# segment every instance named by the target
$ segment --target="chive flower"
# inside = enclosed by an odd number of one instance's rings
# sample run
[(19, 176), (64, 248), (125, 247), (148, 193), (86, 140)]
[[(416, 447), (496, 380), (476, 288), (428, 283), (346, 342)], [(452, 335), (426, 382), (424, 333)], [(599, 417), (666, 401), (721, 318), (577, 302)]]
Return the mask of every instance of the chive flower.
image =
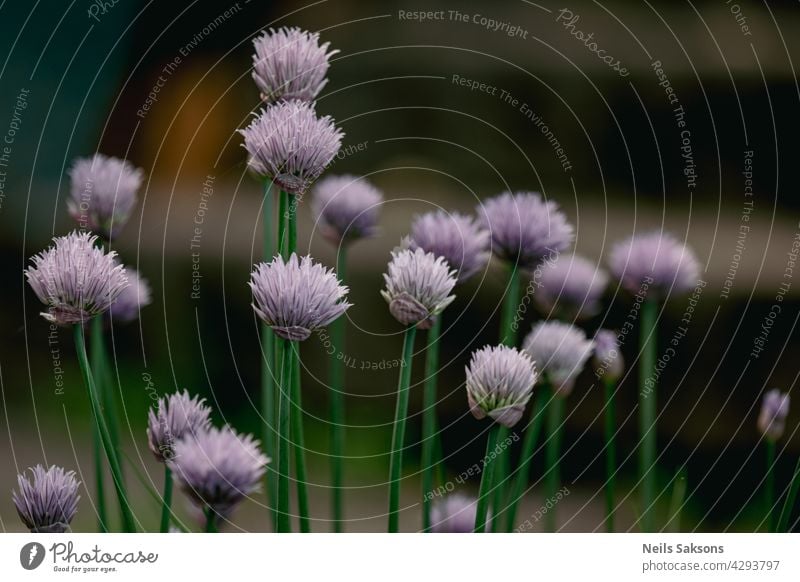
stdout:
[(147, 280), (140, 276), (138, 272), (132, 269), (126, 270), (126, 272), (129, 284), (120, 294), (117, 299), (111, 306), (109, 310), (109, 315), (114, 321), (126, 323), (136, 320), (139, 316), (141, 309), (151, 303), (151, 289)]
[(31, 475), (30, 479), (25, 473), (17, 475), (18, 491), (12, 491), (12, 500), (23, 523), (33, 533), (61, 533), (66, 531), (76, 514), (79, 499), (78, 490), (80, 483), (75, 477), (75, 473), (54, 465), (46, 469), (41, 464), (29, 469)]
[(555, 394), (561, 397), (566, 397), (572, 391), (575, 379), (580, 373), (589, 357), (591, 357), (594, 349), (594, 341), (587, 339), (585, 333), (580, 329), (570, 324), (557, 321), (544, 321), (536, 324), (524, 341), (523, 348), (535, 361), (545, 379), (552, 384)]
[(767, 440), (774, 442), (781, 438), (784, 432), (786, 420), (789, 412), (790, 398), (789, 393), (783, 394), (777, 389), (771, 389), (763, 396), (762, 406), (757, 423), (759, 431), (762, 432)]
[(456, 493), (448, 496), (433, 505), (431, 509), (431, 531), (435, 533), (472, 533), (475, 521), (477, 506), (477, 500), (461, 493)]
[(602, 329), (596, 332), (594, 339), (595, 345), (592, 364), (598, 377), (604, 377), (614, 382), (618, 381), (622, 376), (624, 372), (624, 360), (617, 339), (617, 333), (606, 329)]
[(600, 313), (602, 296), (608, 284), (608, 275), (593, 262), (580, 256), (572, 254), (565, 254), (537, 268), (534, 277), (535, 288), (534, 299), (542, 311), (556, 311), (562, 318), (573, 319), (585, 319)]
[(151, 451), (159, 462), (166, 462), (175, 456), (174, 446), (177, 442), (187, 436), (195, 436), (209, 428), (211, 409), (205, 403), (205, 399), (201, 399), (196, 395), (192, 397), (184, 390), (159, 399), (155, 408), (148, 411), (148, 426), (147, 430), (148, 444)]
[(332, 243), (338, 245), (353, 242), (360, 239), (372, 237), (376, 234), (380, 206), (383, 201), (383, 194), (364, 178), (351, 175), (329, 176), (321, 180), (314, 186), (311, 207), (323, 236)]

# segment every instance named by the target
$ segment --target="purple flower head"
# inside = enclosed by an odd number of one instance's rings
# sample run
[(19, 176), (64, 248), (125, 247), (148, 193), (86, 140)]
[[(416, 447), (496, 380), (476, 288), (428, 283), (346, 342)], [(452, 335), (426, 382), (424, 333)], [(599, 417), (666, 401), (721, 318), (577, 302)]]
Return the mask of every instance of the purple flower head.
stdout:
[(283, 27), (277, 30), (264, 31), (253, 40), (254, 48), (252, 76), (261, 93), (262, 100), (269, 105), (280, 100), (290, 100), (313, 101), (327, 83), (326, 74), (329, 69), (329, 58), (340, 51), (328, 51), (329, 43), (319, 44), (319, 33), (311, 33), (295, 27)]
[(250, 285), (254, 299), (253, 308), (258, 316), (280, 337), (288, 340), (299, 341), (307, 339), (314, 330), (326, 326), (344, 313), (352, 305), (345, 300), (349, 288), (340, 284), (334, 272), (320, 264), (313, 262), (310, 256), (299, 258), (293, 253), (285, 263), (281, 257), (275, 257), (272, 262), (257, 264), (251, 275)]
[(440, 313), (455, 299), (455, 295), (450, 295), (456, 283), (455, 274), (442, 257), (437, 257), (418, 248), (414, 250), (406, 249), (396, 249), (391, 253), (392, 258), (388, 265), (388, 273), (384, 273), (386, 288), (380, 292), (388, 304), (391, 314), (403, 325), (415, 325), (424, 330), (431, 326), (433, 317)]
[(25, 275), (30, 286), (41, 302), (48, 306), (48, 312), (40, 314), (47, 320), (61, 326), (82, 323), (108, 310), (129, 284), (124, 267), (117, 262), (115, 252), (105, 252), (102, 247), (94, 247), (97, 237), (90, 234), (74, 231), (66, 236), (53, 238), (54, 245), (31, 258), (33, 265), (25, 270)]
[(567, 222), (567, 218), (554, 201), (544, 201), (538, 193), (530, 192), (506, 192), (484, 202), (478, 208), (478, 213), (485, 228), (491, 232), (492, 251), (501, 259), (517, 264), (524, 269), (533, 269), (547, 257), (564, 251), (571, 245), (574, 237), (572, 225)]
[(318, 182), (313, 189), (312, 209), (324, 237), (334, 244), (342, 244), (360, 239), (374, 236), (377, 230), (379, 208), (383, 200), (383, 194), (365, 179), (351, 175), (329, 176)]
[(547, 321), (536, 324), (524, 341), (524, 349), (533, 359), (539, 367), (544, 378), (551, 383), (557, 396), (564, 397), (568, 396), (573, 387), (575, 379), (580, 373), (594, 349), (594, 342), (587, 339), (585, 333), (580, 329), (570, 324), (556, 321)]
[(318, 118), (312, 104), (295, 100), (276, 103), (260, 113), (247, 128), (239, 131), (244, 137), (244, 146), (249, 153), (248, 167), (259, 176), (271, 179), (277, 187), (296, 195), (303, 194), (307, 189), (321, 174), (339, 151), (343, 134), (335, 126), (331, 116)]
[(260, 450), (258, 441), (250, 435), (241, 436), (228, 426), (219, 429), (213, 427), (194, 436), (188, 436), (176, 442), (174, 446), (174, 456), (166, 462), (175, 475), (177, 483), (196, 505), (209, 508), (222, 515), (229, 511), (246, 496), (258, 490), (266, 466), (270, 461)]
[(784, 434), (786, 419), (789, 413), (790, 397), (788, 393), (783, 394), (777, 389), (772, 389), (765, 394), (763, 399), (762, 406), (758, 419), (758, 429), (764, 434), (766, 439), (775, 442)]
[(667, 297), (671, 292), (685, 293), (697, 285), (700, 275), (700, 266), (692, 250), (669, 233), (653, 232), (634, 236), (613, 246), (608, 261), (612, 273), (620, 282), (622, 287), (632, 294), (638, 293), (644, 284), (661, 298)]
[(490, 258), (489, 245), (489, 232), (483, 229), (478, 221), (472, 217), (456, 213), (449, 213), (439, 210), (416, 217), (411, 227), (411, 234), (408, 240), (409, 248), (414, 249), (418, 248), (442, 258), (458, 272), (458, 282), (464, 282), (486, 266)]
[(601, 310), (601, 299), (608, 283), (608, 275), (594, 263), (576, 254), (560, 255), (554, 262), (546, 262), (535, 270), (534, 279), (536, 286), (534, 297), (541, 310), (548, 311), (554, 310), (562, 317), (570, 319), (584, 319), (595, 315)]
[(477, 508), (477, 503), (475, 499), (460, 493), (456, 493), (448, 496), (432, 506), (431, 511), (431, 530), (435, 533), (473, 533)]
[(494, 347), (487, 346), (474, 352), (466, 369), (466, 386), (469, 406), (472, 413), (478, 420), (488, 416), (497, 422), (509, 428), (514, 426), (519, 421), (530, 398), (537, 378), (537, 372), (534, 363), (528, 355), (512, 347), (502, 345)]
[(197, 396), (191, 397), (185, 390), (159, 399), (155, 411), (152, 407), (148, 412), (148, 426), (147, 430), (148, 444), (151, 451), (159, 461), (164, 462), (174, 457), (174, 447), (177, 442), (187, 436), (194, 436), (207, 430), (210, 425), (210, 417), (211, 409), (205, 403), (205, 399), (201, 399)]
[(129, 284), (121, 293), (116, 300), (111, 306), (109, 312), (110, 317), (116, 321), (125, 323), (133, 321), (138, 318), (141, 308), (151, 303), (151, 291), (150, 286), (146, 279), (140, 277), (137, 271), (131, 269), (126, 271)]
[(18, 475), (18, 491), (12, 491), (12, 500), (22, 521), (32, 533), (61, 533), (67, 530), (76, 513), (79, 499), (78, 490), (80, 483), (76, 480), (74, 471), (65, 471), (62, 467), (54, 466), (45, 469), (41, 464), (29, 469), (32, 479), (28, 478), (25, 473)]
[(70, 197), (67, 201), (68, 211), (81, 228), (90, 230), (109, 240), (121, 230), (127, 222), (137, 199), (137, 192), (143, 180), (143, 171), (124, 160), (106, 156), (99, 153), (90, 158), (77, 158), (70, 171), (71, 185)]
[(602, 329), (596, 332), (594, 340), (595, 346), (593, 360), (593, 365), (598, 377), (605, 377), (614, 382), (621, 378), (624, 371), (624, 360), (617, 339), (618, 334), (610, 330)]

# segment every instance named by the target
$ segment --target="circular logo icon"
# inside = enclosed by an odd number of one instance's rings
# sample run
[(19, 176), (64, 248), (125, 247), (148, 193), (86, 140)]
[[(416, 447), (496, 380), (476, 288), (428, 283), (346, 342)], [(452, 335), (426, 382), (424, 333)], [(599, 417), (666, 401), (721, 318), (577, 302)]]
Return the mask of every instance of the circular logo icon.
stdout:
[(37, 542), (30, 542), (23, 546), (20, 552), (20, 562), (23, 568), (27, 570), (33, 570), (40, 566), (45, 557), (45, 549), (43, 545)]

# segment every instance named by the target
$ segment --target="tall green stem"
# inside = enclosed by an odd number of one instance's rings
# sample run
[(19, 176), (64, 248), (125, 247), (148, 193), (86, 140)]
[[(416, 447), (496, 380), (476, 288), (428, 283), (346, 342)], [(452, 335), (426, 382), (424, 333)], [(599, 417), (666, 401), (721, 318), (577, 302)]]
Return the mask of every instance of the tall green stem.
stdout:
[(504, 298), (500, 334), (500, 342), (505, 345), (515, 347), (517, 342), (518, 330), (514, 321), (519, 307), (520, 295), (520, 269), (514, 264), (510, 266), (507, 292)]
[(774, 505), (775, 477), (774, 469), (776, 456), (776, 443), (772, 440), (766, 440), (766, 463), (765, 502), (766, 519), (769, 533), (774, 533), (775, 529), (773, 505)]
[(277, 529), (278, 533), (286, 533), (291, 530), (290, 515), (290, 481), (289, 477), (290, 465), (289, 451), (290, 427), (290, 403), (293, 351), (290, 340), (280, 340), (282, 347), (282, 361), (279, 392), (278, 417), (278, 487), (277, 502), (278, 506)]
[(278, 233), (278, 244), (279, 254), (285, 259), (290, 255), (287, 252), (287, 237), (286, 235), (288, 219), (289, 195), (287, 192), (280, 190), (279, 195)]
[(492, 455), (496, 447), (499, 431), (501, 426), (497, 423), (493, 423), (489, 431), (479, 491), (474, 528), (474, 533), (485, 533), (490, 493), (495, 481), (493, 477), (496, 459), (492, 460)]
[(654, 531), (654, 510), (656, 478), (655, 471), (655, 464), (657, 453), (656, 428), (657, 406), (657, 396), (655, 379), (651, 377), (655, 365), (657, 345), (656, 331), (657, 311), (657, 303), (651, 299), (646, 299), (642, 304), (640, 316), (641, 317), (639, 347), (640, 351), (639, 380), (639, 415), (640, 427), (639, 462), (639, 474), (641, 486), (641, 530), (646, 533)]
[(412, 325), (405, 330), (400, 374), (398, 384), (396, 410), (393, 428), (389, 483), (389, 506), (388, 529), (389, 533), (395, 533), (399, 531), (399, 508), (403, 450), (408, 406), (414, 342), (416, 331), (416, 326)]
[(108, 524), (106, 511), (105, 488), (104, 483), (103, 464), (102, 460), (103, 456), (101, 439), (99, 430), (94, 422), (92, 425), (93, 449), (93, 459), (95, 470), (96, 503), (98, 519), (98, 529), (100, 533), (104, 533), (108, 532)]
[(173, 487), (173, 480), (171, 471), (166, 463), (164, 466), (164, 488), (162, 498), (162, 509), (160, 525), (160, 533), (167, 533), (169, 529), (171, 510), (171, 506)]
[(83, 326), (77, 323), (74, 327), (74, 337), (79, 364), (88, 394), (93, 415), (110, 468), (114, 485), (119, 501), (122, 512), (123, 532), (135, 532), (135, 522), (127, 498), (121, 475), (121, 471), (117, 453), (113, 446), (90, 368), (86, 350)]
[(606, 473), (605, 494), (606, 516), (606, 531), (610, 533), (614, 531), (615, 486), (616, 476), (616, 444), (615, 440), (616, 422), (615, 397), (616, 382), (608, 379), (603, 379), (605, 400), (604, 421), (604, 429), (606, 445)]
[[(507, 449), (507, 446), (501, 446), (496, 459), (495, 466), (493, 470), (493, 485), (491, 501), (491, 508), (495, 517), (491, 523), (491, 532), (496, 533), (502, 531), (502, 522), (499, 516), (505, 512), (508, 506), (504, 504), (508, 499), (507, 494), (512, 485), (507, 481), (510, 468), (510, 453)], [(510, 428), (500, 425), (497, 434), (497, 443), (504, 443), (508, 440), (510, 432)]]
[(778, 532), (789, 532), (789, 521), (794, 508), (800, 486), (800, 459), (798, 459), (788, 493), (781, 512), (778, 524)]
[[(330, 359), (329, 370), (330, 397), (331, 481), (331, 502), (333, 531), (341, 534), (343, 525), (343, 462), (345, 435), (345, 404), (344, 387), (346, 343), (346, 320), (343, 316), (330, 324), (330, 330), (333, 344), (336, 351)], [(347, 257), (347, 247), (343, 244), (338, 251), (336, 270), (339, 280), (344, 283), (346, 279)]]
[[(293, 402), (291, 407), (292, 413), (291, 424), (292, 446), (295, 458), (296, 480), (300, 532), (305, 533), (310, 532), (310, 528), (307, 483), (307, 472), (305, 454), (303, 416), (300, 380), (300, 366), (299, 351), (292, 356), (292, 367), (291, 394)], [(298, 351), (299, 347), (295, 341), (292, 347)]]
[(422, 429), (422, 452), (421, 456), (422, 472), (423, 518), (423, 531), (429, 532), (431, 525), (431, 493), (434, 488), (434, 472), (435, 468), (434, 453), (438, 436), (436, 430), (437, 376), (439, 365), (439, 341), (442, 315), (438, 314), (434, 319), (432, 326), (428, 332), (425, 367), (425, 380), (423, 398)]
[(557, 524), (556, 513), (556, 495), (560, 485), (560, 465), (561, 443), (564, 414), (564, 407), (565, 401), (563, 397), (555, 394), (547, 407), (547, 428), (548, 438), (545, 451), (546, 459), (545, 493), (546, 498), (544, 503), (551, 502), (551, 507), (545, 514), (545, 532), (555, 532)]

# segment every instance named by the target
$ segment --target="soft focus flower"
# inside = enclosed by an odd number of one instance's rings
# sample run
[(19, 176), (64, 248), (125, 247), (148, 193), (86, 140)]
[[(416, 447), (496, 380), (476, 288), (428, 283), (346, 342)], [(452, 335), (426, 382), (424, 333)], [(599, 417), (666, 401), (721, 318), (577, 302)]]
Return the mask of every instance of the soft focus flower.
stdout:
[(116, 300), (111, 306), (109, 312), (110, 316), (116, 321), (121, 322), (129, 322), (138, 318), (141, 308), (151, 303), (151, 291), (150, 286), (146, 279), (142, 278), (137, 271), (131, 269), (126, 271), (129, 284), (121, 293)]
[(105, 252), (102, 248), (93, 246), (98, 237), (74, 231), (66, 236), (53, 238), (54, 245), (31, 258), (33, 265), (25, 270), (27, 281), (37, 296), (48, 308), (48, 312), (40, 314), (47, 320), (58, 325), (67, 325), (85, 322), (91, 318), (108, 310), (129, 284), (124, 267), (117, 263), (115, 252)]
[(377, 230), (379, 208), (383, 200), (383, 194), (364, 178), (350, 175), (329, 176), (318, 182), (313, 189), (312, 209), (324, 237), (336, 245), (374, 236)]
[(490, 259), (489, 244), (489, 232), (483, 229), (475, 218), (457, 213), (449, 213), (439, 210), (416, 217), (411, 226), (411, 233), (408, 239), (409, 248), (413, 249), (420, 248), (446, 260), (450, 267), (458, 271), (458, 282), (463, 282), (485, 267)]
[(174, 457), (174, 448), (176, 443), (184, 437), (196, 435), (207, 430), (210, 424), (210, 418), (211, 408), (205, 405), (205, 399), (201, 399), (197, 396), (191, 397), (185, 389), (183, 392), (177, 392), (164, 398), (159, 398), (156, 409), (151, 408), (148, 413), (148, 426), (147, 430), (148, 444), (151, 451), (159, 461), (163, 462)]
[(271, 263), (258, 263), (251, 275), (250, 285), (254, 299), (253, 308), (258, 316), (280, 337), (288, 340), (299, 341), (307, 339), (314, 330), (326, 326), (344, 313), (352, 305), (345, 300), (349, 288), (340, 284), (334, 272), (318, 263), (314, 263), (310, 256), (299, 258), (293, 253), (285, 263), (281, 257), (275, 257)]
[(560, 255), (554, 262), (547, 262), (536, 269), (534, 280), (536, 287), (534, 298), (542, 310), (547, 311), (555, 309), (560, 316), (569, 319), (583, 319), (594, 316), (600, 311), (601, 305), (600, 301), (608, 283), (608, 275), (593, 262), (576, 255)]
[(244, 146), (249, 153), (248, 166), (256, 174), (271, 179), (276, 186), (292, 194), (302, 194), (321, 174), (339, 151), (343, 134), (335, 126), (331, 116), (318, 118), (312, 104), (295, 100), (275, 104), (262, 111), (241, 133), (244, 137)]
[(554, 201), (544, 201), (538, 193), (530, 192), (505, 193), (484, 201), (478, 208), (478, 213), (485, 228), (490, 231), (493, 252), (500, 258), (515, 264), (524, 269), (533, 269), (546, 257), (556, 255), (569, 247), (573, 240), (573, 227), (568, 223), (565, 215)]
[(487, 346), (474, 352), (466, 369), (466, 385), (468, 400), (471, 412), (478, 420), (488, 416), (497, 422), (509, 428), (513, 426), (519, 421), (530, 398), (537, 376), (535, 364), (527, 354), (512, 347), (502, 345), (494, 347)]
[(417, 324), (420, 328), (429, 328), (432, 323), (431, 318), (437, 315), (455, 299), (455, 295), (449, 295), (456, 283), (455, 271), (450, 269), (442, 257), (437, 257), (418, 248), (414, 250), (406, 249), (395, 249), (392, 253), (392, 258), (388, 265), (388, 273), (384, 273), (386, 288), (380, 292), (389, 305), (390, 313), (403, 325)]
[(259, 442), (250, 435), (242, 436), (238, 434), (228, 425), (220, 429), (213, 427), (194, 436), (188, 436), (176, 442), (174, 446), (174, 456), (166, 462), (173, 472), (180, 487), (197, 505), (208, 507), (219, 514), (223, 515), (249, 494), (259, 489), (260, 481), (270, 460), (259, 450)]
[(67, 530), (77, 511), (79, 482), (76, 480), (74, 471), (67, 471), (57, 466), (51, 466), (46, 470), (41, 464), (29, 469), (32, 481), (24, 473), (17, 476), (18, 490), (12, 492), (13, 502), (21, 519), (32, 533), (61, 533)]
[(536, 324), (524, 341), (523, 348), (533, 359), (539, 367), (543, 377), (552, 384), (557, 396), (565, 397), (571, 392), (575, 379), (581, 372), (587, 359), (591, 356), (594, 348), (594, 342), (587, 339), (585, 334), (581, 329), (566, 323), (555, 321), (547, 321)]
[(477, 504), (475, 499), (460, 493), (450, 495), (433, 505), (431, 509), (431, 530), (435, 533), (472, 533), (475, 523)]
[(617, 333), (606, 329), (601, 329), (596, 334), (594, 339), (595, 345), (593, 363), (596, 373), (598, 377), (605, 377), (614, 382), (620, 379), (624, 371), (624, 360), (617, 339)]
[(784, 434), (786, 419), (789, 413), (790, 397), (788, 393), (783, 394), (777, 389), (772, 389), (765, 394), (763, 399), (762, 406), (758, 419), (758, 428), (765, 436), (768, 440), (776, 441)]
[(70, 171), (71, 185), (70, 197), (67, 202), (68, 210), (81, 229), (88, 229), (108, 239), (117, 234), (127, 222), (137, 199), (137, 192), (143, 180), (143, 171), (126, 161), (97, 153), (91, 158), (77, 158)]
[(608, 261), (612, 273), (626, 290), (633, 294), (639, 292), (644, 283), (648, 285), (648, 289), (653, 291), (662, 297), (668, 296), (670, 292), (679, 293), (687, 292), (697, 284), (700, 276), (700, 266), (692, 250), (669, 233), (653, 232), (634, 236), (613, 246)]
[(319, 44), (319, 33), (311, 33), (295, 27), (282, 27), (277, 30), (263, 31), (261, 35), (253, 39), (254, 48), (252, 76), (261, 93), (262, 100), (269, 104), (282, 100), (290, 100), (313, 101), (327, 83), (326, 74), (329, 67), (329, 58), (340, 51), (328, 51), (329, 43)]

